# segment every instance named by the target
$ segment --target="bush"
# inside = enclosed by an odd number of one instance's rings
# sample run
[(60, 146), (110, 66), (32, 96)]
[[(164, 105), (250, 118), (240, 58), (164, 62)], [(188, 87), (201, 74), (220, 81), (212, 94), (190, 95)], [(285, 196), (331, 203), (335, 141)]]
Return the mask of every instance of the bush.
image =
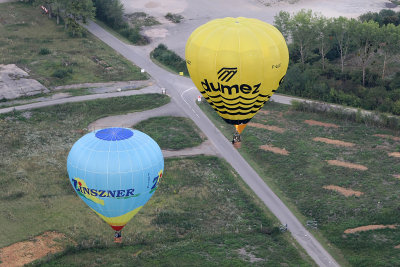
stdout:
[(389, 86), (391, 90), (400, 89), (400, 72), (398, 72), (392, 80), (389, 85)]
[(174, 23), (180, 23), (183, 18), (183, 16), (179, 14), (177, 14), (167, 13), (165, 17), (166, 18)]
[(51, 53), (51, 51), (47, 48), (42, 48), (40, 49), (38, 54), (41, 55), (46, 55)]
[(131, 28), (128, 26), (125, 27), (118, 31), (121, 35), (128, 39), (128, 40), (134, 44), (139, 45), (145, 45), (149, 43), (149, 39), (146, 37), (140, 34), (140, 29), (138, 28)]
[(56, 69), (53, 73), (52, 76), (57, 78), (61, 79), (65, 78), (69, 76), (73, 73), (73, 70), (69, 68), (58, 68), (60, 69)]
[(175, 52), (168, 50), (167, 46), (163, 44), (159, 44), (152, 52), (152, 56), (158, 61), (163, 64), (169, 67), (176, 72), (182, 72), (186, 75), (189, 75), (188, 72), (185, 60), (184, 60), (178, 55)]
[(400, 100), (397, 100), (393, 105), (392, 112), (397, 115), (400, 115)]

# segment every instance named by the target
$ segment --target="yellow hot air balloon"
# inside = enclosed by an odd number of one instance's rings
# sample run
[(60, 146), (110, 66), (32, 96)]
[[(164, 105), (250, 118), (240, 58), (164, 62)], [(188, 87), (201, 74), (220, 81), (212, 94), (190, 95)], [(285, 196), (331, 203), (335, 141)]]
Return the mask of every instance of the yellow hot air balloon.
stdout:
[(284, 37), (274, 26), (256, 19), (240, 17), (236, 18), (228, 17), (221, 19), (215, 19), (197, 28), (190, 36), (187, 42), (185, 52), (186, 61), (190, 76), (195, 85), (207, 101), (226, 122), (235, 125), (239, 135), (245, 126), (277, 89), (286, 74), (289, 58), (288, 49)]

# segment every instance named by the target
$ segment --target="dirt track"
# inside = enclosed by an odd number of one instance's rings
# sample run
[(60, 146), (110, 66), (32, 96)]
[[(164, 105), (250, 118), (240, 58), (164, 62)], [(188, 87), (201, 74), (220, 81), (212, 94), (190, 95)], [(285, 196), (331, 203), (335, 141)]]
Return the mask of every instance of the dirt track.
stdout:
[(364, 231), (368, 231), (372, 230), (385, 229), (387, 228), (392, 229), (396, 229), (397, 225), (369, 225), (365, 226), (362, 226), (345, 230), (344, 232), (345, 234), (349, 234)]
[(347, 197), (352, 196), (354, 195), (358, 197), (365, 193), (359, 191), (355, 191), (351, 189), (347, 189), (339, 186), (331, 185), (326, 185), (328, 186), (323, 186), (324, 189), (331, 190), (335, 191)]
[(341, 161), (337, 160), (327, 160), (327, 161), (329, 165), (333, 165), (348, 168), (355, 169), (364, 171), (369, 169), (367, 167), (359, 164), (355, 164)]
[(0, 249), (0, 267), (15, 267), (24, 266), (24, 265), (46, 256), (48, 254), (54, 254), (61, 251), (65, 249), (65, 241), (67, 240), (64, 234), (59, 233), (55, 232), (46, 232), (41, 235), (37, 236), (31, 240), (19, 242), (6, 247)]

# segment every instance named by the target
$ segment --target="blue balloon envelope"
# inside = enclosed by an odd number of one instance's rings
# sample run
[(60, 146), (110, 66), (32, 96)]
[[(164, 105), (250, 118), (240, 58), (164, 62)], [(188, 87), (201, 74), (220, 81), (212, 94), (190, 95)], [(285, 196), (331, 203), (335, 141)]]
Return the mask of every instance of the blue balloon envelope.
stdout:
[(139, 131), (126, 128), (108, 128), (86, 134), (75, 143), (69, 153), (67, 161), (67, 168), (71, 184), (80, 198), (116, 231), (120, 231), (126, 224), (148, 201), (154, 193), (162, 176), (164, 167), (164, 159), (160, 148), (156, 142), (147, 135)]

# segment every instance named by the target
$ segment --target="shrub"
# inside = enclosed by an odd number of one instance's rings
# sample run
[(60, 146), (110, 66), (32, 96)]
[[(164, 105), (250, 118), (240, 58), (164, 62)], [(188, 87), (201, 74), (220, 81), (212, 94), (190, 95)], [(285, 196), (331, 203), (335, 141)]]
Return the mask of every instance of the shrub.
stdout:
[(42, 48), (40, 49), (38, 54), (41, 55), (46, 55), (51, 53), (51, 51), (47, 48)]
[(169, 50), (168, 49), (164, 44), (160, 44), (152, 51), (152, 56), (161, 63), (169, 67), (173, 70), (177, 72), (182, 72), (186, 75), (188, 75), (188, 72), (185, 60), (184, 60), (178, 55), (174, 52)]
[(118, 31), (121, 35), (128, 39), (128, 40), (134, 44), (139, 45), (145, 45), (149, 43), (149, 39), (146, 37), (140, 34), (140, 30), (138, 27), (134, 28), (130, 28), (127, 24), (126, 27), (122, 28)]
[(52, 76), (57, 78), (61, 79), (65, 78), (69, 76), (73, 73), (72, 69), (68, 68), (60, 68), (58, 69), (57, 69), (53, 72)]
[(400, 91), (400, 72), (398, 72), (394, 77), (390, 83), (389, 86), (391, 90), (399, 89)]
[(180, 23), (183, 18), (183, 16), (179, 14), (167, 13), (165, 17), (166, 18), (174, 23)]

